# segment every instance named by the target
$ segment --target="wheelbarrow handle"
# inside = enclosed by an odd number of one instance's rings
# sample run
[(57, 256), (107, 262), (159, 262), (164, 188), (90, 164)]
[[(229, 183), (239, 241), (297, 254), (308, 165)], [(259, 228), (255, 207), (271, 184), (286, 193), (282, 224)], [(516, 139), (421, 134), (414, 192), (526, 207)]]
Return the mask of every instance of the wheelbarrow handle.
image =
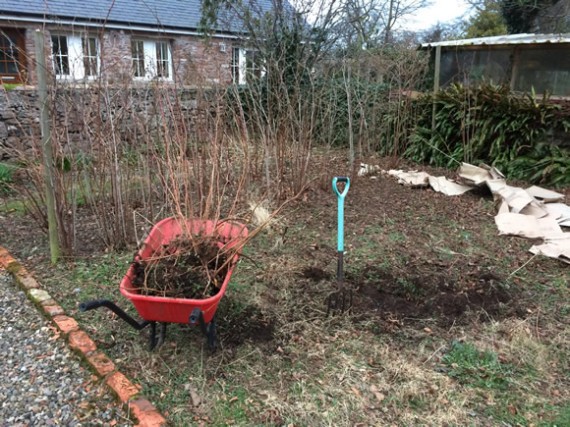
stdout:
[(138, 330), (141, 330), (147, 326), (150, 322), (145, 320), (139, 322), (133, 318), (124, 311), (110, 300), (101, 299), (99, 300), (92, 300), (84, 302), (79, 305), (79, 310), (82, 312), (97, 309), (101, 307), (107, 308), (116, 314), (123, 320), (129, 324), (129, 325)]

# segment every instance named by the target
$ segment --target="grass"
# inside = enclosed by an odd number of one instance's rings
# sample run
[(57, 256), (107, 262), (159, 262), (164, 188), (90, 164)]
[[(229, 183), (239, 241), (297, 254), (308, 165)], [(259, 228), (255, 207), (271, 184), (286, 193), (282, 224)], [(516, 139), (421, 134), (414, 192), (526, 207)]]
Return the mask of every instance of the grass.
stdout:
[(553, 421), (541, 424), (545, 426), (557, 427), (561, 427), (570, 425), (570, 404), (567, 404), (551, 408), (555, 416)]
[(10, 200), (4, 201), (0, 203), (0, 213), (13, 215), (12, 214), (23, 216), (28, 210), (26, 204), (23, 200), (17, 199)]
[(22, 86), (22, 84), (20, 83), (4, 83), (1, 85), (5, 91), (10, 91), (14, 90), (18, 87)]
[(488, 350), (480, 351), (472, 343), (462, 343), (456, 341), (452, 343), (450, 351), (443, 357), (442, 361), (448, 368), (447, 375), (466, 385), (489, 389), (505, 390), (509, 388), (510, 381), (516, 371), (515, 367), (510, 364), (500, 362), (496, 353)]
[(11, 184), (13, 183), (14, 173), (16, 169), (15, 167), (11, 165), (6, 163), (0, 162), (0, 194), (8, 194), (11, 189)]

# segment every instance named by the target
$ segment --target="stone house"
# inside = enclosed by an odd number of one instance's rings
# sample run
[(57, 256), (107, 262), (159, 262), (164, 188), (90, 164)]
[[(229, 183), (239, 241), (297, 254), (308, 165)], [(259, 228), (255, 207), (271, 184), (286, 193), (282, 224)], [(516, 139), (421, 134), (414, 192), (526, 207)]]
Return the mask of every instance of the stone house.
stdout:
[[(1, 0), (0, 5), (0, 84), (15, 83), (34, 84), (36, 79), (34, 34), (39, 28), (44, 32), (46, 52), (57, 80), (84, 83), (101, 78), (112, 84), (127, 81), (135, 84), (158, 80), (184, 86), (192, 85), (245, 84), (249, 75), (261, 73), (253, 58), (255, 53), (244, 48), (242, 27), (238, 19), (219, 20), (210, 37), (206, 38), (200, 30), (201, 8), (200, 0), (10, 0)], [(256, 0), (255, 10), (262, 13), (271, 10), (271, 0)], [(223, 15), (230, 16), (227, 10)]]

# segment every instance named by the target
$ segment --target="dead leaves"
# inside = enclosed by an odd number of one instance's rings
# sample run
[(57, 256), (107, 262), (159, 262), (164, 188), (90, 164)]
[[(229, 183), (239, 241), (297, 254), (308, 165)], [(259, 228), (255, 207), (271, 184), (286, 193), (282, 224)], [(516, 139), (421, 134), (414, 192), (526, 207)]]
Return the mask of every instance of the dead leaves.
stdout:
[(382, 393), (380, 392), (376, 386), (372, 385), (370, 387), (371, 394), (372, 393), (376, 399), (378, 403), (382, 403), (386, 398), (386, 396)]

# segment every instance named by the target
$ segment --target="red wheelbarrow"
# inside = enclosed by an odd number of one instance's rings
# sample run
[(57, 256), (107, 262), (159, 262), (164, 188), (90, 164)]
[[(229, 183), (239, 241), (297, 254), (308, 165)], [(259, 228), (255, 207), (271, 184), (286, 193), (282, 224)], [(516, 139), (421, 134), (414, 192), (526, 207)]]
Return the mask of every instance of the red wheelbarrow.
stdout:
[[(181, 220), (171, 217), (158, 222), (151, 230), (143, 245), (136, 255), (134, 261), (120, 283), (120, 293), (131, 301), (143, 321), (137, 321), (110, 300), (93, 300), (82, 303), (78, 308), (82, 311), (86, 311), (104, 307), (111, 310), (135, 329), (140, 330), (150, 325), (149, 349), (153, 349), (164, 342), (167, 323), (174, 323), (199, 325), (207, 338), (210, 349), (214, 350), (217, 346), (214, 316), (219, 303), (226, 290), (232, 274), (238, 262), (241, 245), (248, 234), (247, 228), (241, 224), (232, 222), (191, 219)], [(171, 245), (179, 236), (187, 235), (214, 236), (221, 251), (232, 254), (227, 268), (227, 272), (217, 293), (213, 296), (202, 299), (193, 299), (143, 295), (135, 283), (135, 262), (149, 260), (167, 246)], [(156, 324), (161, 325), (157, 335)]]

